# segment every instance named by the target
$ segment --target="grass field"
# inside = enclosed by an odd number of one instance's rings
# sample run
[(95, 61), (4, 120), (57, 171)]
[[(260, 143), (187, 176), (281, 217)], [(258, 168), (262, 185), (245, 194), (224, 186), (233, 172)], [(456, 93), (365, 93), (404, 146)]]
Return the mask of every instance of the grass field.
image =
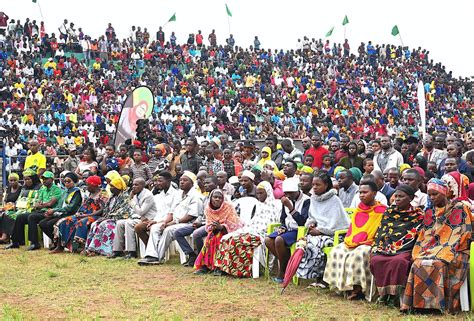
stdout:
[(456, 316), (434, 315), (401, 315), (398, 310), (363, 301), (349, 302), (329, 291), (308, 289), (304, 286), (290, 286), (284, 295), (280, 295), (279, 287), (264, 279), (237, 279), (228, 277), (202, 276), (193, 275), (191, 269), (180, 266), (175, 257), (165, 265), (149, 267), (139, 267), (135, 261), (109, 260), (103, 257), (88, 258), (73, 254), (49, 255), (45, 249), (29, 253), (22, 249), (10, 251), (0, 250), (0, 299), (1, 305), (0, 316), (2, 320), (89, 319), (232, 319), (240, 318), (251, 319), (280, 319), (389, 320), (399, 319), (410, 320), (421, 318), (438, 319), (471, 319), (471, 314), (461, 314)]

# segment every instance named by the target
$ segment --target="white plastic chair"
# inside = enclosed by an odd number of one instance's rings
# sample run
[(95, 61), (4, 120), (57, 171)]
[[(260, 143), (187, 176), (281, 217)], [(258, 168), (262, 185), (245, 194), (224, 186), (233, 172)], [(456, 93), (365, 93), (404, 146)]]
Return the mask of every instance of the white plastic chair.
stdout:
[(50, 238), (44, 233), (43, 234), (43, 242), (44, 248), (48, 249), (50, 245), (52, 242)]

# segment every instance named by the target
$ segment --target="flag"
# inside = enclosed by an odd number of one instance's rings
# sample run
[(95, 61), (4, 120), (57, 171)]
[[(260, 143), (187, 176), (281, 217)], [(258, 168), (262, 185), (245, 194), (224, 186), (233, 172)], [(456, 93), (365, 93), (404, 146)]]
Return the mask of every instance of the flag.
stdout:
[(169, 22), (176, 21), (176, 13), (174, 13), (170, 18), (168, 21)]
[(117, 147), (125, 142), (126, 140), (135, 138), (137, 131), (137, 120), (149, 118), (152, 112), (154, 99), (152, 91), (147, 87), (141, 86), (134, 89), (128, 96), (123, 105), (115, 135), (114, 143)]
[(417, 97), (418, 101), (420, 118), (421, 124), (420, 129), (421, 135), (418, 136), (423, 137), (424, 137), (426, 133), (426, 109), (425, 92), (423, 82), (420, 80), (418, 84), (417, 91)]
[(397, 25), (395, 25), (392, 29), (391, 33), (394, 37), (395, 36), (399, 34), (399, 30)]
[(342, 23), (343, 26), (349, 23), (349, 21), (347, 15), (345, 15), (345, 16)]
[(326, 33), (326, 37), (330, 37), (332, 34), (334, 30), (334, 27), (333, 27)]
[(36, 0), (32, 0), (33, 3), (36, 3), (38, 1)]
[(227, 4), (225, 4), (227, 15), (230, 17), (232, 17), (232, 14)]

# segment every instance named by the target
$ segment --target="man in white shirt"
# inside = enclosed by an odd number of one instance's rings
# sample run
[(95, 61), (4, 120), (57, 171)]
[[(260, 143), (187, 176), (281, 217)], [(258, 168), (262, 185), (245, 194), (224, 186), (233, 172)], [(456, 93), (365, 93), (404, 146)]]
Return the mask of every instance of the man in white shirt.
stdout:
[(383, 172), (387, 169), (392, 167), (399, 168), (400, 165), (404, 163), (402, 154), (393, 148), (390, 138), (387, 136), (383, 136), (380, 141), (382, 149), (378, 155), (374, 156), (374, 170), (379, 170)]
[(195, 174), (186, 170), (181, 177), (179, 183), (180, 188), (182, 191), (179, 202), (172, 212), (168, 214), (164, 223), (152, 225), (145, 255), (145, 258), (138, 262), (139, 265), (146, 265), (159, 264), (163, 263), (167, 249), (174, 239), (174, 232), (181, 227), (189, 226), (199, 215), (202, 210), (202, 201), (199, 193), (194, 187), (197, 178)]
[(170, 172), (164, 171), (158, 175), (157, 184), (157, 188), (162, 191), (154, 196), (154, 200), (157, 207), (157, 214), (153, 219), (146, 222), (142, 222), (138, 223), (135, 227), (135, 231), (140, 239), (142, 240), (145, 245), (148, 243), (150, 229), (155, 225), (159, 225), (164, 223), (168, 214), (172, 213), (179, 201), (180, 195), (179, 191), (171, 185), (172, 180), (172, 176)]
[(401, 180), (402, 183), (410, 186), (416, 191), (414, 198), (411, 202), (412, 207), (420, 207), (424, 209), (427, 203), (428, 199), (428, 195), (422, 192), (419, 188), (422, 182), (423, 178), (420, 174), (416, 169), (408, 169), (403, 172)]
[(128, 259), (137, 257), (136, 250), (136, 239), (134, 227), (139, 223), (148, 221), (154, 219), (157, 213), (157, 207), (154, 198), (154, 196), (151, 191), (145, 188), (146, 181), (142, 178), (136, 178), (133, 182), (132, 190), (131, 194), (132, 198), (131, 202), (133, 213), (131, 217), (127, 219), (118, 220), (116, 224), (115, 233), (115, 237), (113, 243), (113, 253), (109, 258), (116, 258), (122, 256), (124, 250), (129, 253), (124, 257)]

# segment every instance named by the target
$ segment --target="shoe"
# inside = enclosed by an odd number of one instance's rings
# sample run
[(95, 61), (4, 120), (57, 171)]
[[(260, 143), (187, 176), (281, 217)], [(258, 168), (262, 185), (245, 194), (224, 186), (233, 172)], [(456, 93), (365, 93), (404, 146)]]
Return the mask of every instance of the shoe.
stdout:
[(272, 279), (273, 282), (281, 284), (281, 282), (282, 284), (284, 280), (282, 278), (274, 277)]
[(161, 264), (161, 262), (158, 258), (152, 257), (145, 257), (145, 258), (138, 261), (138, 265), (142, 266), (149, 265), (157, 265)]
[(50, 251), (49, 253), (52, 254), (57, 254), (62, 253), (65, 251), (63, 250), (65, 249), (61, 248), (56, 247), (56, 248)]
[(204, 267), (203, 267), (199, 269), (194, 272), (195, 275), (202, 275), (207, 274), (211, 271), (208, 268)]
[(41, 248), (40, 245), (36, 244), (32, 244), (25, 250), (28, 251), (32, 251), (37, 250)]
[(123, 252), (119, 251), (115, 251), (116, 252), (112, 252), (114, 253), (106, 258), (110, 259), (115, 259), (123, 256)]
[(215, 271), (214, 269), (213, 276), (223, 276), (227, 275), (227, 273), (221, 270), (216, 269)]
[(127, 260), (132, 259), (138, 258), (137, 257), (137, 256), (136, 252), (129, 252), (128, 254), (123, 257), (123, 259)]
[(11, 243), (4, 248), (5, 250), (12, 249), (17, 249), (21, 246), (17, 243)]
[(189, 253), (187, 261), (184, 264), (183, 262), (183, 266), (188, 267), (193, 267), (196, 259), (197, 257), (195, 253), (194, 252), (190, 254)]

